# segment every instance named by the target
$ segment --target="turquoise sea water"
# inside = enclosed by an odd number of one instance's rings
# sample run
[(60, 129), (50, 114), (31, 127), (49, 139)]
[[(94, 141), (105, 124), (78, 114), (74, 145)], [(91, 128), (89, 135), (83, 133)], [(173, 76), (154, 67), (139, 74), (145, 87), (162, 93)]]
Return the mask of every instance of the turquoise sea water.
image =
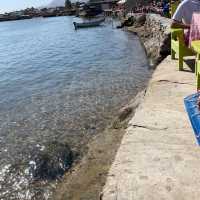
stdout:
[[(54, 140), (67, 142), (73, 150), (79, 150), (83, 152), (86, 144), (91, 137), (103, 129), (110, 121), (119, 108), (127, 103), (136, 95), (138, 91), (145, 87), (147, 81), (150, 74), (144, 50), (143, 50), (137, 37), (130, 33), (113, 28), (111, 23), (106, 22), (103, 26), (89, 29), (82, 29), (75, 31), (73, 25), (73, 17), (59, 17), (46, 19), (40, 18), (20, 21), (6, 22), (0, 23), (0, 154), (1, 158), (0, 163), (0, 199), (32, 199), (36, 190), (34, 184), (30, 187), (28, 168), (28, 164), (31, 163), (31, 153), (37, 148), (44, 149), (46, 142)], [(42, 193), (46, 193), (37, 184), (37, 189)], [(15, 172), (10, 171), (14, 168)], [(17, 172), (19, 167), (20, 173)]]

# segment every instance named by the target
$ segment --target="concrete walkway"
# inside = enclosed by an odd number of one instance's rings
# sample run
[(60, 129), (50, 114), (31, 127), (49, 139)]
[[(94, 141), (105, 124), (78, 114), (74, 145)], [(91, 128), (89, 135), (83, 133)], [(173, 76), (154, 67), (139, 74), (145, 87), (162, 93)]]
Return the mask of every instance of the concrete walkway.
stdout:
[(200, 147), (197, 146), (195, 138), (186, 113), (184, 109), (183, 98), (188, 95), (195, 92), (195, 75), (189, 71), (178, 72), (177, 67), (177, 61), (172, 61), (169, 56), (158, 66), (148, 87), (146, 95), (143, 102), (136, 112), (136, 114), (130, 123), (109, 173), (109, 175), (102, 196), (102, 200), (166, 200), (170, 199), (177, 200), (200, 200)]

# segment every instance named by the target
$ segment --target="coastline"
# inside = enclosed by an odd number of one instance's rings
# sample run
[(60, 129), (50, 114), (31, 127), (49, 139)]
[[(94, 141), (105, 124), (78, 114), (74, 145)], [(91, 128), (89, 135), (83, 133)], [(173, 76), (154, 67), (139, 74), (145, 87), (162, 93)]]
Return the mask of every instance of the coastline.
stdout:
[[(66, 173), (62, 181), (58, 183), (57, 188), (54, 193), (53, 199), (57, 200), (72, 199), (72, 200), (83, 199), (89, 200), (94, 199), (103, 199), (102, 191), (107, 179), (110, 167), (111, 167), (115, 159), (117, 152), (121, 145), (121, 142), (124, 136), (129, 125), (130, 120), (133, 118), (138, 107), (144, 100), (146, 92), (146, 89), (144, 89), (126, 106), (119, 111), (119, 115), (113, 120), (112, 124), (108, 127), (101, 133), (94, 138), (88, 145), (88, 152), (86, 156), (76, 165), (70, 171)], [(148, 41), (151, 43), (162, 38), (152, 37), (151, 30), (148, 30), (148, 36), (144, 35), (146, 30), (145, 23), (141, 24), (137, 24), (127, 30), (131, 32), (137, 33), (146, 52), (148, 58), (153, 60), (154, 69), (167, 55), (170, 47), (168, 46), (164, 54), (162, 53), (163, 47), (166, 48), (163, 44), (167, 41), (169, 43), (169, 33), (166, 27), (163, 28), (165, 29), (162, 34), (166, 35), (164, 42), (159, 40), (159, 50), (157, 47), (150, 48)], [(156, 55), (151, 53), (157, 48)], [(160, 21), (160, 17), (153, 15), (155, 17)]]
[(170, 53), (171, 39), (170, 41), (171, 36), (170, 29), (171, 19), (166, 18), (161, 16), (157, 14), (137, 14), (137, 13), (132, 16), (134, 20), (134, 25), (130, 27), (128, 27), (128, 31), (133, 32), (133, 33), (138, 35), (141, 41), (141, 43), (146, 51), (147, 56), (150, 62), (150, 64), (155, 70), (155, 68), (163, 59), (167, 57)]
[[(148, 68), (147, 59), (138, 39), (133, 34), (120, 31), (109, 26), (102, 28), (92, 29), (88, 30), (88, 39), (85, 43), (89, 43), (90, 54), (90, 60), (82, 60), (82, 64), (88, 68), (92, 62), (96, 64), (93, 69), (88, 72), (83, 69), (84, 73), (76, 73), (82, 70), (76, 70), (72, 61), (70, 63), (74, 76), (66, 76), (68, 70), (68, 65), (67, 52), (69, 48), (66, 48), (66, 32), (72, 32), (71, 38), (77, 39), (71, 26), (71, 17), (64, 20), (56, 18), (48, 20), (52, 23), (47, 23), (43, 20), (31, 20), (24, 23), (33, 24), (35, 21), (39, 26), (41, 22), (47, 24), (46, 29), (51, 30), (57, 25), (57, 28), (54, 35), (58, 38), (64, 38), (65, 45), (59, 44), (49, 52), (56, 53), (53, 60), (46, 59), (46, 45), (40, 45), (42, 46), (39, 56), (44, 58), (45, 66), (41, 59), (37, 66), (37, 71), (41, 69), (40, 75), (44, 74), (42, 81), (46, 80), (50, 80), (50, 89), (43, 92), (40, 82), (34, 86), (39, 91), (39, 95), (31, 91), (30, 92), (33, 101), (30, 105), (29, 98), (17, 107), (20, 112), (19, 116), (13, 116), (12, 123), (5, 128), (5, 134), (8, 127), (12, 127), (7, 142), (0, 148), (5, 149), (10, 143), (12, 148), (5, 151), (5, 159), (10, 151), (12, 154), (13, 164), (5, 169), (2, 162), (2, 172), (7, 171), (1, 176), (4, 178), (1, 182), (8, 198), (12, 196), (24, 195), (23, 199), (38, 198), (49, 198), (57, 180), (52, 180), (56, 176), (60, 179), (63, 174), (71, 165), (71, 151), (73, 151), (74, 158), (78, 160), (87, 154), (89, 146), (87, 149), (88, 140), (91, 144), (96, 133), (102, 134), (103, 129), (108, 125), (121, 107), (130, 101), (132, 97), (136, 95), (140, 88), (144, 88), (150, 75)], [(46, 75), (46, 66), (52, 66), (55, 72), (50, 77)], [(113, 134), (102, 141), (114, 139), (108, 144), (115, 145), (115, 138), (117, 134)], [(37, 26), (30, 26), (31, 33), (27, 36), (27, 41), (37, 30)], [(90, 40), (92, 33), (96, 36), (98, 31), (98, 42), (94, 36), (95, 44)], [(52, 64), (57, 55), (59, 55), (59, 61), (55, 67)], [(96, 45), (101, 53), (104, 48), (103, 54), (92, 56), (91, 55), (96, 54)], [(56, 170), (59, 166), (65, 166), (66, 170)], [(25, 48), (21, 48), (24, 52), (24, 56), (29, 51)], [(112, 41), (109, 37), (105, 38), (105, 34), (113, 36)], [(59, 24), (69, 25), (70, 30)], [(20, 187), (15, 188), (11, 185), (17, 185), (19, 181)], [(85, 29), (82, 36), (85, 42)], [(11, 118), (2, 119), (5, 123)], [(129, 114), (131, 110), (127, 109), (125, 113)], [(65, 115), (71, 111), (76, 111), (69, 115)], [(57, 54), (62, 46), (62, 53)], [(76, 131), (73, 132), (73, 126), (76, 126)], [(104, 156), (96, 166), (104, 160)], [(16, 167), (14, 157), (18, 161)], [(119, 128), (117, 121), (114, 126)], [(27, 73), (22, 73), (25, 79)], [(138, 51), (133, 53), (136, 46)], [(53, 161), (50, 166), (48, 160)], [(91, 106), (93, 101), (96, 107)], [(123, 114), (120, 119), (126, 118)], [(21, 23), (16, 23), (19, 28)], [(23, 154), (20, 153), (22, 147), (23, 149)], [(68, 160), (63, 165), (63, 160)], [(66, 81), (62, 82), (62, 76)], [(52, 84), (52, 80), (55, 80), (55, 84)], [(86, 52), (86, 59), (89, 54)], [(69, 84), (72, 77), (72, 84)], [(100, 90), (98, 86), (103, 86)], [(100, 141), (100, 136), (96, 141)], [(32, 72), (33, 79), (35, 74)], [(28, 55), (23, 58), (29, 58)], [(77, 86), (83, 87), (83, 90)], [(104, 113), (101, 118), (101, 112)], [(15, 136), (14, 133), (20, 133)], [(11, 141), (17, 141), (15, 144)], [(22, 59), (19, 63), (23, 63)], [(17, 140), (22, 138), (23, 136), (23, 140)], [(31, 141), (31, 145), (27, 144)], [(25, 69), (25, 72), (30, 72)], [(76, 87), (73, 87), (77, 82)], [(80, 95), (81, 98), (76, 98)], [(19, 31), (21, 34), (21, 27)], [(12, 189), (7, 190), (8, 187)]]
[(121, 109), (120, 109), (119, 113), (108, 127), (89, 142), (88, 147), (88, 152), (79, 163), (74, 166), (71, 170), (67, 172), (63, 178), (59, 184), (58, 182), (57, 188), (53, 195), (52, 199), (57, 200), (71, 199), (72, 200), (83, 199), (88, 200), (95, 199), (99, 199), (103, 188), (105, 184), (110, 167), (114, 160), (117, 151), (120, 146), (121, 141), (125, 133), (128, 123), (134, 115), (136, 109), (139, 105), (143, 98), (145, 94), (145, 90), (142, 90), (130, 103)]

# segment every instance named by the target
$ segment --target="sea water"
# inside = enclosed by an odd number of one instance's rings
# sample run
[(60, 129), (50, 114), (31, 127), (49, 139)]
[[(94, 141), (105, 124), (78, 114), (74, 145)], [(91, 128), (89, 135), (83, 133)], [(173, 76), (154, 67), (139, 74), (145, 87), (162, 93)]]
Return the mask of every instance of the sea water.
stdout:
[(0, 199), (34, 199), (38, 194), (48, 200), (51, 189), (47, 180), (38, 184), (33, 182), (28, 166), (35, 164), (31, 156), (36, 149), (44, 150), (47, 141), (55, 141), (66, 142), (73, 151), (78, 151), (84, 155), (86, 145), (89, 140), (106, 126), (120, 108), (131, 100), (146, 84), (150, 73), (145, 53), (137, 36), (122, 30), (116, 29), (112, 23), (106, 22), (99, 27), (74, 30), (73, 23), (74, 17), (59, 17), (55, 18), (34, 18), (36, 19), (0, 23), (0, 159)]

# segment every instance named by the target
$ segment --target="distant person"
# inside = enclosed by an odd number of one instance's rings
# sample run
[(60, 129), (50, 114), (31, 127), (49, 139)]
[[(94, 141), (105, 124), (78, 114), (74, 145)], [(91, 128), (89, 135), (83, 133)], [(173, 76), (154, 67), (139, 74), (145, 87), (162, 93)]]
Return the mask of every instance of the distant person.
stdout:
[(185, 0), (181, 2), (178, 7), (172, 18), (173, 21), (172, 22), (171, 27), (174, 28), (178, 28), (189, 29), (192, 20), (192, 16), (194, 12), (200, 12), (200, 0)]
[(169, 3), (168, 2), (164, 2), (163, 5), (163, 14), (165, 17), (169, 17), (170, 16), (169, 13)]

